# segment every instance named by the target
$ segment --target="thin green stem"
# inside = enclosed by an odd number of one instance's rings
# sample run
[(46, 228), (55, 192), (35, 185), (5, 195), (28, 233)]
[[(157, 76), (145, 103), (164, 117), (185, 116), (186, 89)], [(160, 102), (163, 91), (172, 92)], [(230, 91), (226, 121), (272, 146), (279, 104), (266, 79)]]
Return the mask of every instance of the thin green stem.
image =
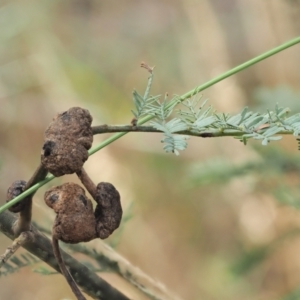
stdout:
[(200, 92), (217, 83), (253, 65), (261, 61), (282, 51), (298, 43), (300, 43), (300, 36), (283, 44), (264, 53), (238, 66), (228, 71), (201, 85), (181, 96), (180, 99), (181, 102), (195, 95)]
[(120, 132), (116, 134), (115, 134), (99, 144), (93, 148), (89, 150), (89, 155), (92, 155), (103, 148), (115, 141), (123, 136), (129, 132)]
[[(148, 125), (143, 126), (121, 125), (115, 125), (111, 126), (107, 125), (102, 125), (98, 126), (93, 126), (93, 134), (113, 133), (118, 132), (118, 133), (122, 132), (122, 134), (130, 132), (138, 132), (159, 133), (163, 133), (163, 131), (159, 130), (152, 126), (146, 126)], [(205, 131), (199, 132), (191, 130), (187, 130), (179, 131), (175, 132), (175, 134), (192, 136), (205, 138), (208, 137), (224, 137), (230, 136), (235, 137), (250, 133), (249, 131), (245, 131), (241, 129), (240, 130), (236, 129), (228, 129), (224, 128), (223, 130), (217, 129), (207, 128)], [(290, 135), (294, 134), (294, 130), (282, 130), (275, 134), (280, 135), (282, 134), (286, 135)], [(256, 132), (262, 133), (270, 127), (266, 127)]]
[[(296, 38), (285, 43), (262, 54), (234, 68), (224, 73), (201, 85), (188, 92), (171, 102), (167, 106), (168, 108), (172, 106), (175, 101), (182, 102), (187, 99), (195, 95), (213, 85), (251, 66), (265, 59), (299, 43), (300, 43), (300, 36)], [(98, 145), (90, 150), (90, 155), (91, 155), (100, 150), (108, 145), (126, 134), (128, 132), (121, 132), (114, 135)], [(149, 115), (150, 116), (146, 116), (138, 121), (138, 125), (141, 125), (151, 120), (154, 117)]]
[[(300, 36), (283, 44), (264, 53), (226, 72), (212, 79), (201, 85), (196, 87), (192, 90), (184, 94), (175, 100), (168, 103), (167, 108), (171, 107), (176, 102), (182, 102), (187, 99), (210, 87), (219, 82), (245, 69), (265, 59), (299, 43), (300, 43)], [(147, 122), (153, 118), (152, 116), (146, 116), (140, 120), (139, 120), (138, 124), (141, 125)]]
[[(222, 74), (184, 94), (167, 105), (168, 108), (172, 106), (176, 102), (182, 102), (187, 99), (195, 95), (213, 85), (259, 62), (288, 48), (299, 43), (300, 43), (300, 36), (287, 42), (252, 59)], [(52, 180), (55, 177), (51, 175), (44, 180), (33, 186), (18, 196), (8, 203), (0, 207), (0, 213), (1, 213), (13, 205), (17, 203), (27, 196), (31, 193), (35, 191), (48, 182)], [(112, 136), (93, 148), (89, 150), (89, 155), (91, 155), (105, 147), (123, 136), (128, 132), (121, 132)], [(138, 121), (138, 125), (141, 125), (147, 122), (153, 118), (153, 116), (146, 116)]]

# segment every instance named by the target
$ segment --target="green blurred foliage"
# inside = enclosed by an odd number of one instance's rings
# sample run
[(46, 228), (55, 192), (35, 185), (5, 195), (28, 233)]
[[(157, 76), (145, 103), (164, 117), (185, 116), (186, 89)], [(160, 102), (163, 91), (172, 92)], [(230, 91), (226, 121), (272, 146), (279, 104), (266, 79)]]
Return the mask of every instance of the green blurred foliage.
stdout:
[(269, 109), (274, 103), (278, 103), (279, 105), (283, 105), (289, 108), (294, 111), (299, 111), (300, 105), (300, 92), (288, 86), (279, 86), (274, 88), (264, 87), (260, 87), (254, 90), (253, 96), (256, 101), (256, 109), (263, 110)]
[(293, 291), (287, 295), (280, 299), (283, 300), (298, 300), (300, 297), (300, 290), (298, 287), (297, 289)]

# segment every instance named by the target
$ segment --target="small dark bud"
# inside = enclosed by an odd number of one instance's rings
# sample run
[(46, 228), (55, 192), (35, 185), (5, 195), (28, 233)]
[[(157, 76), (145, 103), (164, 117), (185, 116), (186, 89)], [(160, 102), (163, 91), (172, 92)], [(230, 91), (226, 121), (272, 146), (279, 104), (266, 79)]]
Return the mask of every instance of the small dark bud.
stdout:
[[(22, 180), (15, 180), (12, 185), (8, 188), (6, 202), (8, 202), (10, 201), (22, 193), (23, 193), (24, 190), (26, 185), (26, 181)], [(31, 199), (31, 196), (27, 196), (27, 197), (23, 199), (23, 200), (9, 208), (10, 211), (16, 213), (17, 213), (23, 210), (24, 208)]]
[(131, 125), (134, 127), (137, 126), (137, 122), (138, 122), (137, 118), (133, 118), (131, 121)]

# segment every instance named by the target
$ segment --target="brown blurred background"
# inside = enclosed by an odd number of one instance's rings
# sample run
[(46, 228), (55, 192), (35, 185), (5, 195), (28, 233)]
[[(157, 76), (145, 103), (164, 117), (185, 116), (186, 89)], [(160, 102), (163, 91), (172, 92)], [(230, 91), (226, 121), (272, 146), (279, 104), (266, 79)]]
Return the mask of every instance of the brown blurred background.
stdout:
[[(244, 0), (174, 0), (133, 1), (51, 0), (1, 0), (0, 7), (0, 198), (3, 205), (7, 188), (14, 179), (29, 179), (38, 164), (43, 138), (43, 132), (54, 115), (73, 106), (81, 106), (89, 109), (94, 118), (93, 124), (129, 124), (133, 105), (131, 93), (134, 88), (143, 93), (147, 82), (147, 72), (139, 67), (141, 60), (156, 66), (152, 94), (182, 94), (219, 74), (300, 34), (300, 0)], [(258, 142), (250, 141), (247, 147), (232, 138), (212, 139), (190, 139), (189, 148), (178, 157), (163, 152), (160, 135), (136, 133), (128, 135), (92, 156), (86, 164), (86, 168), (95, 182), (111, 181), (120, 191), (125, 212), (133, 217), (122, 225), (120, 236), (108, 238), (107, 243), (115, 245), (118, 252), (153, 278), (165, 284), (170, 291), (182, 299), (234, 300), (239, 299), (300, 299), (300, 212), (300, 197), (299, 182), (300, 160), (296, 139), (287, 136), (280, 142), (264, 147)], [(295, 112), (300, 112), (300, 46), (297, 45), (230, 78), (205, 91), (204, 95), (219, 112), (236, 113), (246, 105), (257, 111), (273, 109), (275, 105), (288, 106)], [(43, 276), (32, 271), (39, 265), (33, 265), (11, 275), (0, 278), (0, 299), (45, 300), (73, 298), (61, 275)], [(34, 220), (49, 229), (55, 215), (43, 202), (44, 187), (35, 195)], [(134, 299), (149, 299), (113, 274), (101, 273), (109, 282)], [(12, 242), (0, 233), (0, 250), (1, 254)], [(48, 186), (71, 180), (77, 181), (74, 175), (52, 181)], [(109, 136), (95, 136), (95, 145)], [(91, 246), (97, 248), (97, 242), (91, 242)]]

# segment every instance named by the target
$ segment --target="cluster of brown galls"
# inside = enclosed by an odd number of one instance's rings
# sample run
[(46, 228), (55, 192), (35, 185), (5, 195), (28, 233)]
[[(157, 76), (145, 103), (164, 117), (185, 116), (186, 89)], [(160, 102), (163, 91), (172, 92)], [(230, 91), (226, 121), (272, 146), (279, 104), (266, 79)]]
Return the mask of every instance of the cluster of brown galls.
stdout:
[[(57, 213), (52, 233), (54, 238), (69, 243), (87, 242), (98, 237), (102, 239), (106, 238), (119, 226), (122, 216), (122, 211), (119, 193), (112, 184), (103, 182), (95, 186), (90, 179), (86, 180), (82, 177), (87, 175), (83, 169), (83, 165), (88, 158), (88, 150), (92, 147), (93, 135), (91, 126), (92, 118), (88, 110), (77, 107), (73, 107), (67, 111), (59, 114), (54, 118), (45, 132), (45, 140), (41, 155), (41, 163), (44, 168), (56, 177), (76, 173), (84, 185), (87, 181), (90, 185), (86, 187), (96, 202), (97, 204), (94, 211), (92, 202), (87, 196), (84, 189), (76, 183), (66, 183), (62, 185), (53, 187), (45, 192), (44, 199), (47, 205), (53, 209)], [(25, 181), (19, 180), (14, 182), (8, 190), (7, 197), (7, 202), (23, 192), (26, 185)], [(12, 212), (20, 212), (26, 204), (27, 198), (10, 208)]]

